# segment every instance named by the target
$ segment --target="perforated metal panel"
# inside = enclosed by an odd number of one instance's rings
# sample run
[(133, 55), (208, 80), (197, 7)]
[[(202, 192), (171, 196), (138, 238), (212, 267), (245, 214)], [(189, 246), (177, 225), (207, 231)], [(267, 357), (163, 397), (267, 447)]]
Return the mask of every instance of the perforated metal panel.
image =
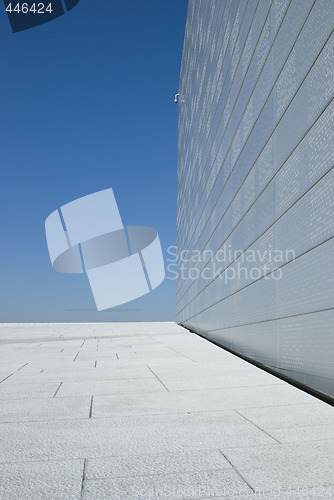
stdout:
[(334, 11), (333, 0), (190, 0), (189, 5), (180, 77), (177, 241), (178, 248), (176, 313), (177, 321), (238, 352), (270, 366), (334, 398), (334, 239), (334, 132), (334, 70)]

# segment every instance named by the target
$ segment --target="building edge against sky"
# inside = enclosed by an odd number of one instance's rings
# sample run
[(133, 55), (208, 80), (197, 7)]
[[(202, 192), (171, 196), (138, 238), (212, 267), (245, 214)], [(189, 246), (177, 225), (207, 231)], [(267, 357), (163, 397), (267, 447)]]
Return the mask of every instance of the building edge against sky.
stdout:
[(189, 0), (180, 78), (177, 235), (178, 267), (176, 306), (177, 322), (236, 352), (253, 359), (322, 393), (334, 397), (334, 274), (333, 169), (334, 147), (333, 133), (334, 109), (333, 96), (334, 12), (332, 0), (210, 0)]

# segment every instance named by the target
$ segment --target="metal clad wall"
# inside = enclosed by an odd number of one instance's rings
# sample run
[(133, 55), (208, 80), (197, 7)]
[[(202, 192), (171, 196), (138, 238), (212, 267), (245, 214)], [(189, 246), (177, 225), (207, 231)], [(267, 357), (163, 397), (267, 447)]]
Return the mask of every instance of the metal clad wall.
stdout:
[(178, 267), (176, 309), (177, 321), (219, 343), (278, 370), (334, 398), (334, 263), (334, 204), (333, 135), (334, 107), (333, 99), (334, 85), (333, 59), (334, 51), (334, 0), (190, 0), (189, 5), (180, 77), (179, 122), (178, 206), (177, 225)]

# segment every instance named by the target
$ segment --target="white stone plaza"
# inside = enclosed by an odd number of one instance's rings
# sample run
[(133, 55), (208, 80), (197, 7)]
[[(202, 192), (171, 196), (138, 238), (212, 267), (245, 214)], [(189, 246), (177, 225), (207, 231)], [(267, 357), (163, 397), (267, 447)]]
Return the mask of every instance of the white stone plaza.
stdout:
[(93, 500), (241, 498), (307, 498), (334, 498), (334, 413), (332, 407), (173, 323), (13, 324), (0, 326), (1, 363), (0, 368), (0, 500)]

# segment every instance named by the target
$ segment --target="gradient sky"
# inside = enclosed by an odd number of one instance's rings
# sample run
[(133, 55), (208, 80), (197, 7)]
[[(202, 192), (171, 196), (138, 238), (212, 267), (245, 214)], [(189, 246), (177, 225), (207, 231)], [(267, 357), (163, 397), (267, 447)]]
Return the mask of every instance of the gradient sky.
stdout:
[(187, 8), (187, 0), (81, 0), (75, 8), (65, 15), (39, 27), (13, 34), (2, 1), (0, 5), (1, 125), (1, 262), (1, 285), (0, 322), (164, 321), (174, 319), (174, 281), (168, 280), (146, 296), (108, 311), (97, 312), (86, 275), (58, 274), (52, 269), (45, 240), (44, 223), (47, 216), (60, 206), (81, 196), (113, 187), (124, 225), (145, 225), (157, 228), (164, 253), (169, 245), (175, 245), (177, 150), (177, 105), (172, 101), (177, 92)]

